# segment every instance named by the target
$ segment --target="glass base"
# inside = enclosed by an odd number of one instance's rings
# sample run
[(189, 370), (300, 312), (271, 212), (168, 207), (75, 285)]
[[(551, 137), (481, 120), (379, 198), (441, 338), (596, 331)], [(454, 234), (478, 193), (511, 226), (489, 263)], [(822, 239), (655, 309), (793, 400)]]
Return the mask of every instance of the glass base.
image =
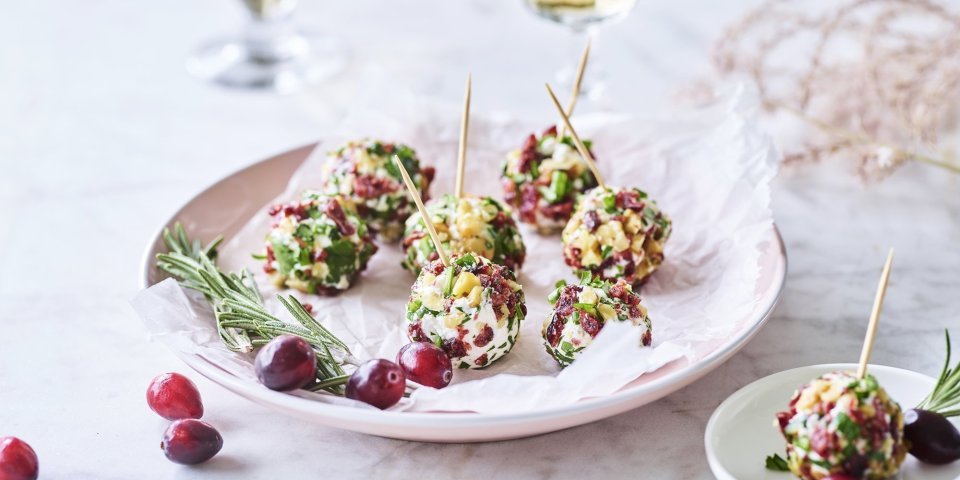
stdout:
[(269, 91), (288, 93), (329, 78), (342, 71), (346, 63), (346, 53), (340, 42), (333, 38), (301, 33), (285, 40), (282, 55), (265, 56), (254, 51), (240, 37), (217, 40), (201, 47), (187, 60), (187, 70), (195, 76), (226, 87)]

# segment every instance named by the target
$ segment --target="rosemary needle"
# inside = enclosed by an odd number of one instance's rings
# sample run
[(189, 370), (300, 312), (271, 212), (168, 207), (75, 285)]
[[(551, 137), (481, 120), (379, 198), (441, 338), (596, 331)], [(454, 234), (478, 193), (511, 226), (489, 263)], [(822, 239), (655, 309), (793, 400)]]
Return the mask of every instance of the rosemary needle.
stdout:
[(216, 266), (217, 248), (223, 240), (220, 236), (205, 247), (197, 240), (191, 240), (180, 223), (176, 223), (172, 232), (168, 229), (163, 232), (163, 238), (169, 253), (157, 254), (157, 266), (177, 279), (182, 286), (203, 293), (210, 304), (216, 319), (219, 334), (226, 347), (235, 352), (248, 353), (279, 335), (294, 335), (307, 341), (315, 350), (317, 359), (317, 382), (305, 388), (312, 390), (324, 390), (341, 396), (348, 377), (342, 368), (344, 364), (356, 365), (357, 361), (343, 342), (309, 314), (296, 297), (277, 295), (277, 298), (299, 324), (284, 322), (267, 311), (262, 296), (253, 279), (253, 275), (246, 269), (236, 273), (224, 273)]

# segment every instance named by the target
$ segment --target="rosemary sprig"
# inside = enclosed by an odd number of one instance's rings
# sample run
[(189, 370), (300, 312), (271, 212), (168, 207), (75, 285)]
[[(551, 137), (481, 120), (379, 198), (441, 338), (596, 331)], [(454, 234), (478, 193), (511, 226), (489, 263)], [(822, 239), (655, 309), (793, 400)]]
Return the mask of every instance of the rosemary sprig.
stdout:
[(949, 331), (945, 329), (946, 347), (946, 357), (942, 371), (933, 390), (916, 408), (938, 413), (946, 417), (956, 416), (960, 415), (960, 371), (960, 362), (954, 367), (950, 369), (951, 345)]
[(236, 352), (249, 353), (278, 336), (286, 334), (302, 337), (313, 347), (317, 355), (317, 382), (305, 388), (315, 391), (323, 390), (339, 395), (343, 395), (343, 386), (349, 377), (342, 368), (344, 364), (359, 364), (345, 344), (309, 314), (294, 296), (276, 296), (299, 324), (287, 323), (269, 313), (265, 308), (262, 296), (249, 271), (245, 269), (237, 273), (223, 273), (216, 265), (217, 249), (223, 238), (219, 237), (204, 248), (198, 240), (190, 240), (181, 224), (176, 223), (173, 232), (165, 230), (162, 236), (170, 252), (157, 255), (157, 266), (177, 279), (182, 286), (203, 293), (212, 307), (220, 336), (227, 348)]

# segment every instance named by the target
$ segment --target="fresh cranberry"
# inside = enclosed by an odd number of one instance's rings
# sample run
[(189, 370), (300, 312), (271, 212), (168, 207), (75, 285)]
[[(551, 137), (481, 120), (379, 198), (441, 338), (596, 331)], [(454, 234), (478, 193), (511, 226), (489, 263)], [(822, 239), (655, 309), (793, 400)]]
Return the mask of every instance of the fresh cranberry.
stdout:
[(382, 409), (388, 408), (399, 402), (405, 392), (406, 382), (403, 370), (395, 363), (382, 359), (374, 359), (363, 364), (352, 374), (347, 383), (345, 393), (347, 398), (361, 401)]
[(397, 363), (403, 370), (406, 377), (419, 384), (435, 388), (443, 388), (449, 384), (453, 375), (452, 363), (449, 357), (442, 349), (431, 343), (423, 342), (413, 342), (401, 348), (397, 356)]
[(925, 463), (939, 465), (953, 462), (960, 458), (960, 433), (954, 425), (945, 417), (938, 413), (921, 409), (911, 409), (904, 412), (904, 437), (910, 444), (909, 452), (919, 460)]
[(269, 389), (283, 391), (299, 389), (316, 379), (316, 355), (313, 349), (304, 339), (291, 335), (282, 335), (275, 338), (265, 345), (258, 353), (255, 359), (255, 369), (258, 379)]
[(25, 442), (15, 437), (0, 437), (0, 480), (34, 480), (38, 478), (38, 459), (34, 450)]
[(149, 385), (146, 396), (148, 405), (152, 410), (162, 417), (168, 420), (176, 420), (188, 418), (201, 418), (204, 411), (200, 395), (196, 386), (189, 378), (177, 373), (167, 373), (155, 377)]
[(200, 464), (212, 458), (221, 450), (223, 443), (222, 437), (216, 429), (207, 423), (196, 419), (184, 419), (175, 421), (165, 431), (161, 444), (161, 448), (168, 459), (176, 463), (191, 465)]

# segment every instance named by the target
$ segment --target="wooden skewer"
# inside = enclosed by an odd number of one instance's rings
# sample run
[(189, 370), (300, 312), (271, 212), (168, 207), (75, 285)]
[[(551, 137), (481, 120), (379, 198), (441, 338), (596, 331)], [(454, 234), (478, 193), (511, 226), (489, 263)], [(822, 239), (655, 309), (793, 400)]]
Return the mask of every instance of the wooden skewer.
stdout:
[(891, 270), (894, 253), (894, 249), (892, 247), (888, 254), (887, 260), (882, 272), (881, 277), (876, 294), (864, 342), (861, 353), (857, 375), (860, 379), (864, 378), (874, 342), (880, 315)]
[(605, 183), (603, 179), (600, 171), (594, 160), (576, 132), (571, 123), (569, 118), (564, 111), (560, 103), (549, 85), (545, 83), (547, 91), (555, 106), (560, 114), (564, 124), (569, 131), (580, 154), (594, 175), (600, 187), (604, 187)]
[(443, 249), (442, 244), (433, 224), (432, 220), (423, 203), (419, 193), (399, 157), (394, 154), (393, 159), (397, 165), (406, 186), (417, 207), (430, 236), (435, 246), (440, 259), (445, 267), (449, 267), (450, 263), (449, 259)]
[(463, 184), (466, 153), (469, 118), (471, 95), (471, 75), (468, 74), (466, 85), (462, 114), (458, 156), (458, 163), (455, 186), (455, 196), (460, 199), (463, 195)]
[[(590, 51), (591, 47), (591, 40), (589, 39), (580, 59), (570, 100), (567, 106), (566, 113), (567, 117), (572, 117), (581, 87), (582, 82)], [(561, 124), (557, 138), (562, 140), (565, 134), (566, 126)]]

